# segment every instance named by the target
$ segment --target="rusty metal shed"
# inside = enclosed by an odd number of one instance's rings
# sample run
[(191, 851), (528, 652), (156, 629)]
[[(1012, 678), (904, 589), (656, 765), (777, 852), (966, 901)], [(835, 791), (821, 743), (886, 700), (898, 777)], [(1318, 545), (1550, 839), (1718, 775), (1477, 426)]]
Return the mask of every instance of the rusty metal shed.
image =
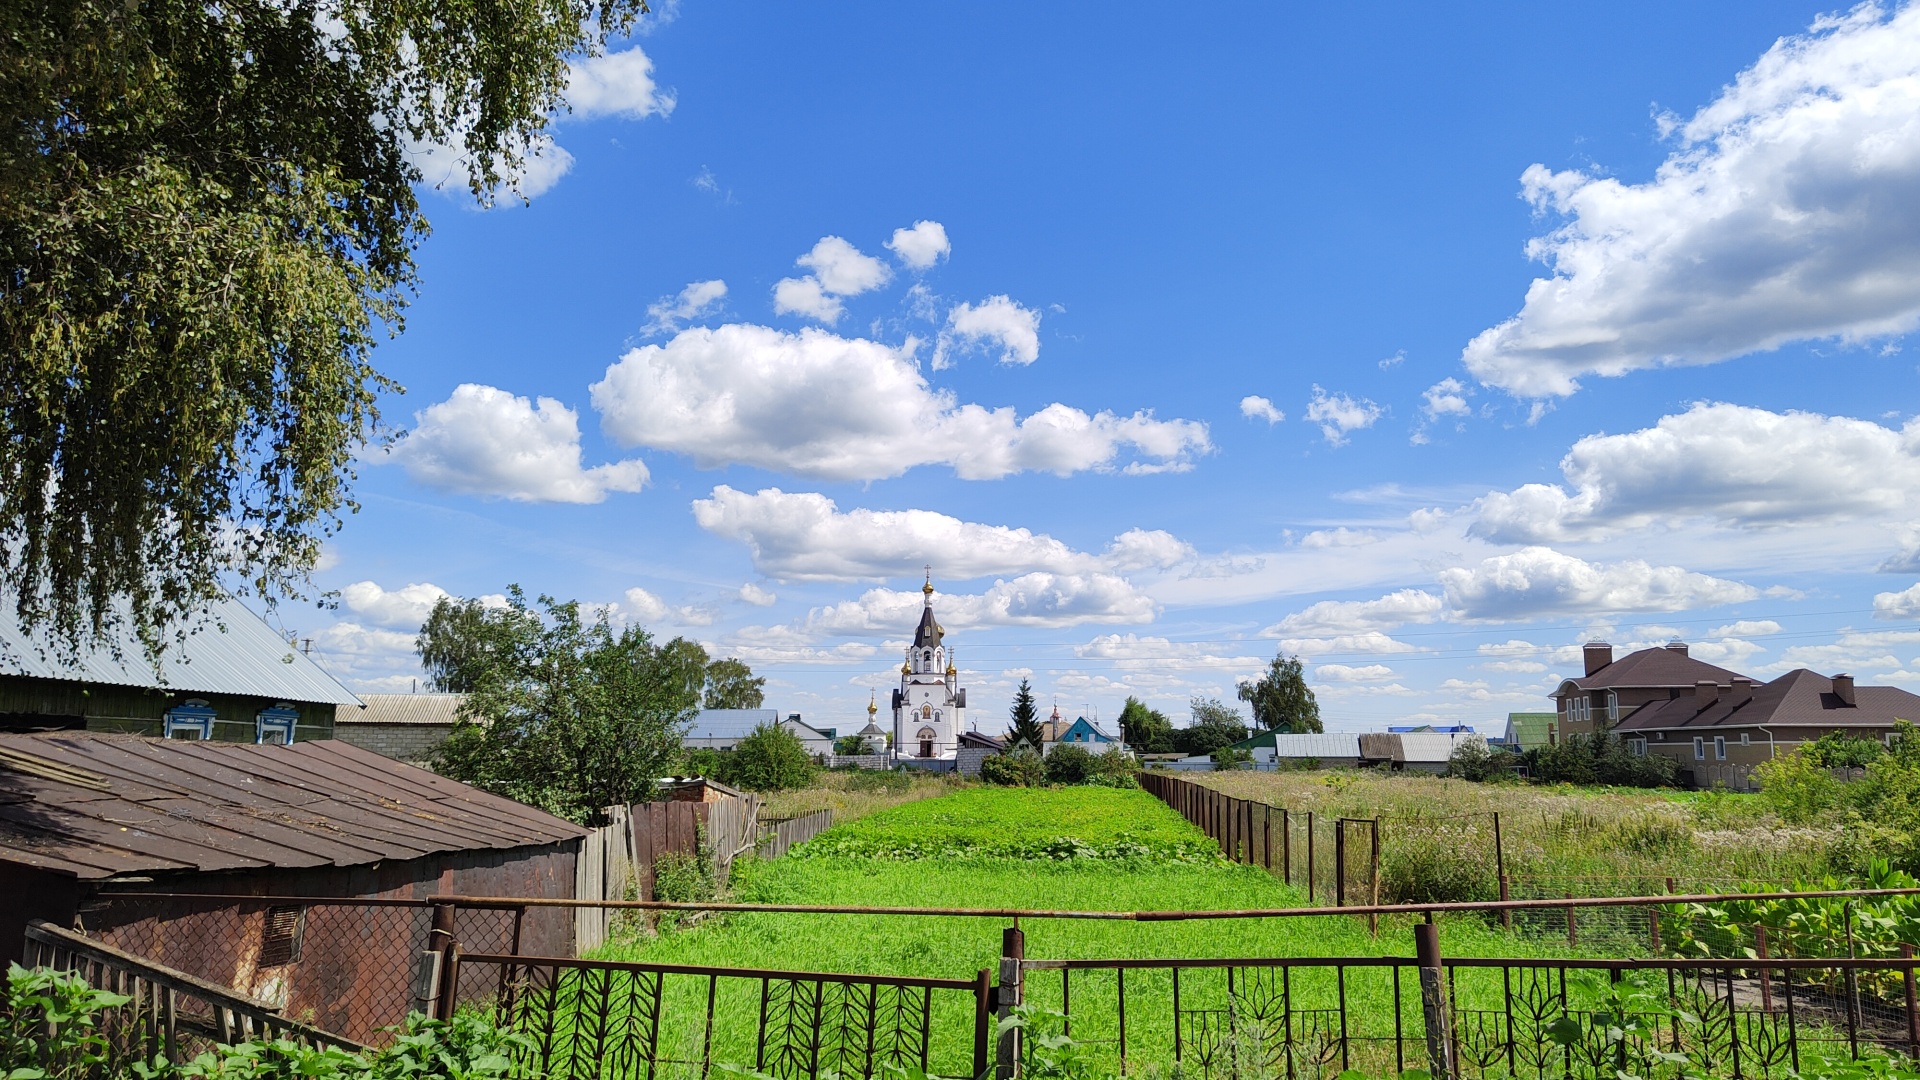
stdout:
[[(325, 1000), (324, 988), (363, 983), (365, 970), (404, 977), (425, 927), (420, 908), (390, 908), (395, 926), (341, 928), (370, 945), (352, 951), (310, 949), (305, 971), (297, 960), (264, 965), (260, 942), (275, 918), (297, 919), (310, 938), (323, 928), (263, 904), (214, 906), (113, 898), (127, 891), (418, 900), (437, 895), (571, 897), (583, 828), (544, 812), (341, 742), (327, 740), (274, 745), (169, 740), (88, 732), (0, 734), (0, 957), (19, 957), (26, 921), (42, 917), (63, 926), (81, 925), (114, 945), (258, 995)], [(512, 932), (529, 951), (568, 955), (574, 946), (570, 911), (535, 908)], [(190, 932), (182, 923), (204, 921), (204, 932)], [(336, 917), (316, 906), (314, 919)]]

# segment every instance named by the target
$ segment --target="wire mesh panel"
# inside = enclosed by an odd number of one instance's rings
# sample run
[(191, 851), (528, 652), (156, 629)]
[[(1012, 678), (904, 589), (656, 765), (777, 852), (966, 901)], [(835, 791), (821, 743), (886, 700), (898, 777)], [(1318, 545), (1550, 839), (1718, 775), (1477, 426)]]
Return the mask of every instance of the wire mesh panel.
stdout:
[[(412, 1004), (420, 953), (427, 948), (431, 909), (425, 904), (378, 904), (177, 895), (166, 899), (104, 897), (81, 913), (81, 923), (90, 935), (109, 945), (233, 990), (287, 1017), (363, 1043), (378, 1044), (391, 1038), (384, 1030), (403, 1022)], [(511, 921), (512, 912), (467, 912), (477, 921)]]
[(918, 1068), (931, 1077), (975, 1077), (984, 1069), (989, 1020), (986, 972), (971, 981), (644, 964), (480, 954), (459, 957), (459, 985), (490, 987), (498, 1021), (532, 1040), (518, 1065), (525, 1073), (560, 1080), (627, 1080), (706, 1076), (722, 1065), (787, 1080), (829, 1074), (866, 1080), (898, 1067)]

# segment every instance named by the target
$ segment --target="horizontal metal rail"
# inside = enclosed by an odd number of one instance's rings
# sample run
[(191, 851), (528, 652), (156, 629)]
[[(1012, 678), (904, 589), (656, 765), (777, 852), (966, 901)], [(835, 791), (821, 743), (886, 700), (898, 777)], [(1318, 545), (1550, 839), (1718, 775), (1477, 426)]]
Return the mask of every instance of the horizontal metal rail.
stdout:
[[(1441, 964), (1448, 968), (1642, 970), (1688, 970), (1741, 971), (1762, 969), (1896, 971), (1920, 969), (1920, 960), (1897, 957), (1859, 958), (1538, 958), (1444, 957)], [(1030, 959), (1020, 962), (1024, 970), (1073, 970), (1320, 967), (1364, 968), (1373, 967), (1416, 967), (1419, 961), (1414, 957), (1392, 956), (1218, 958)]]
[(813, 972), (791, 970), (663, 964), (501, 954), (473, 954), (461, 953), (461, 964), (489, 964), (522, 967), (554, 967), (702, 976), (714, 976), (780, 980), (803, 982), (826, 981), (841, 983), (907, 986), (917, 988), (971, 990), (976, 987), (976, 980)]
[(430, 907), (441, 905), (480, 909), (594, 908), (671, 911), (957, 917), (1008, 919), (1096, 920), (1146, 922), (1332, 916), (1465, 913), (1582, 908), (1662, 906), (1747, 901), (1836, 898), (1857, 899), (1920, 895), (1920, 888), (1895, 888), (1737, 893), (1671, 894), (1624, 897), (1584, 897), (1247, 909), (1144, 911), (1094, 911), (1009, 908), (965, 908), (735, 903), (716, 901), (626, 901), (531, 897), (489, 897), (447, 895), (417, 900), (131, 892), (101, 894), (99, 899), (175, 900), (226, 903)]

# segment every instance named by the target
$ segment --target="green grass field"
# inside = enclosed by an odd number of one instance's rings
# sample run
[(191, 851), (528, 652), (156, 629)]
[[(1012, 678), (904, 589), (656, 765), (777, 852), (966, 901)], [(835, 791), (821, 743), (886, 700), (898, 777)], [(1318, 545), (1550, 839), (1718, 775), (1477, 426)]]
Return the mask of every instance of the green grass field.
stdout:
[[(1302, 906), (1305, 898), (1261, 870), (1224, 862), (1198, 831), (1145, 792), (1092, 788), (1045, 790), (976, 788), (896, 807), (833, 829), (781, 860), (736, 866), (732, 898), (744, 902), (1109, 911), (1222, 910)], [(965, 979), (997, 966), (1005, 918), (772, 914), (731, 914), (688, 927), (610, 944), (597, 957), (644, 962)], [(1340, 916), (1162, 922), (1023, 919), (1027, 957), (1060, 959), (1412, 956), (1411, 919), (1387, 919), (1374, 937), (1363, 918)], [(1390, 1034), (1396, 998), (1390, 969), (1352, 969), (1342, 981), (1331, 968), (1297, 974), (1291, 987), (1297, 1006), (1331, 1007), (1345, 994), (1355, 1025)], [(1162, 969), (1126, 975), (1128, 1057), (1132, 1061), (1172, 1060), (1172, 976)], [(1112, 971), (1076, 972), (1070, 987), (1075, 1036), (1116, 1052), (1120, 984)], [(1443, 949), (1454, 955), (1545, 955), (1540, 945), (1502, 934), (1476, 918), (1459, 918), (1443, 923)], [(752, 1047), (736, 1033), (756, 1030), (757, 984), (719, 991), (716, 1028), (733, 1060), (751, 1060)], [(936, 1060), (965, 1053), (957, 1039), (969, 1029), (964, 995), (948, 992), (937, 1001)], [(1224, 970), (1183, 973), (1183, 1009), (1226, 997)], [(1042, 971), (1030, 983), (1027, 999), (1045, 1009), (1061, 1008), (1061, 974)], [(702, 982), (680, 991), (674, 1014), (698, 1013)], [(1401, 996), (1401, 1015), (1417, 1019), (1417, 995), (1408, 983)]]

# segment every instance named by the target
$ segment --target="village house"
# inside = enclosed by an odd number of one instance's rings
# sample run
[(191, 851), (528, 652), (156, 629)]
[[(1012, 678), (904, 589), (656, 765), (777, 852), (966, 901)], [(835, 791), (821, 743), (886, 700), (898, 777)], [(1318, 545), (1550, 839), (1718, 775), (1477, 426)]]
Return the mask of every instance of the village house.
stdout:
[(832, 755), (836, 729), (820, 729), (805, 723), (799, 713), (791, 713), (783, 720), (776, 709), (702, 709), (697, 712), (681, 742), (685, 749), (708, 749), (731, 751), (756, 728), (763, 725), (784, 727), (798, 738), (809, 755)]
[(76, 650), (63, 649), (46, 632), (26, 633), (18, 622), (11, 602), (0, 602), (0, 731), (86, 730), (229, 742), (278, 743), (334, 738), (336, 711), (358, 710), (362, 702), (297, 647), (239, 601), (224, 597), (181, 628), (177, 641), (169, 630), (157, 667), (133, 633), (123, 629), (106, 640), (85, 642)]
[(1736, 675), (1727, 687), (1703, 678), (1689, 695), (1647, 703), (1629, 713), (1614, 729), (1635, 754), (1657, 753), (1676, 759), (1698, 788), (1723, 784), (1738, 791), (1755, 788), (1754, 771), (1758, 765), (1831, 733), (1888, 742), (1897, 720), (1920, 718), (1920, 696), (1894, 687), (1858, 686), (1851, 675), (1824, 676), (1799, 668), (1764, 684)]
[(1076, 745), (1094, 754), (1104, 753), (1110, 748), (1122, 745), (1120, 738), (1106, 732), (1095, 723), (1083, 717), (1078, 717), (1070, 722), (1063, 720), (1057, 705), (1053, 708), (1050, 718), (1041, 724), (1042, 736), (1042, 754), (1050, 753), (1057, 745)]
[(1700, 682), (1711, 682), (1720, 687), (1731, 687), (1739, 674), (1690, 657), (1685, 642), (1640, 650), (1614, 660), (1612, 645), (1604, 642), (1588, 642), (1583, 648), (1584, 676), (1563, 681), (1553, 696), (1557, 708), (1549, 739), (1554, 744), (1574, 735), (1590, 734), (1616, 725), (1624, 716), (1642, 705), (1691, 695)]
[(393, 759), (418, 764), (428, 763), (459, 721), (459, 709), (466, 695), (450, 693), (373, 694), (359, 694), (365, 706), (360, 709), (340, 709), (335, 716), (335, 738)]

